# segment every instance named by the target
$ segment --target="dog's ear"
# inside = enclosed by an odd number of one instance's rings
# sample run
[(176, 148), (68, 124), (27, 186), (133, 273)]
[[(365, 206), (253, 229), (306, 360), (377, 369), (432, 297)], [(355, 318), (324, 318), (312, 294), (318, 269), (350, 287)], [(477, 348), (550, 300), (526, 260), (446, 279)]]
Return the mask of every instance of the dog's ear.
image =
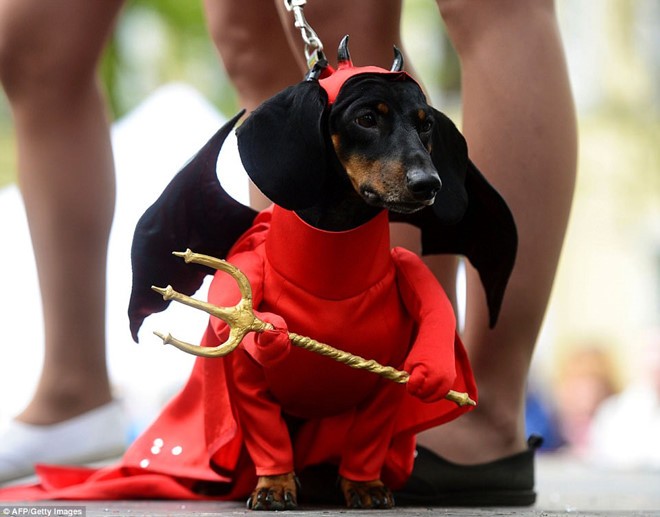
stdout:
[(162, 286), (172, 284), (179, 291), (191, 296), (200, 287), (205, 276), (214, 272), (205, 266), (189, 264), (172, 255), (172, 251), (184, 251), (187, 247), (197, 252), (224, 258), (233, 244), (252, 225), (256, 212), (233, 199), (222, 187), (217, 178), (216, 167), (219, 152), (227, 136), (243, 113), (242, 111), (221, 128), (173, 179), (153, 205), (143, 214), (136, 226), (131, 252), (133, 276), (132, 290), (128, 309), (131, 333), (136, 341), (139, 329), (147, 315), (164, 310), (170, 304), (151, 289), (151, 285)]
[(465, 140), (448, 118), (436, 111), (436, 124), (440, 120), (440, 133), (434, 136), (432, 153), (434, 162), (442, 181), (443, 185), (432, 206), (410, 215), (390, 214), (392, 220), (403, 221), (416, 225), (422, 230), (422, 254), (458, 254), (466, 256), (479, 273), (486, 295), (490, 318), (490, 326), (494, 327), (499, 314), (506, 286), (514, 265), (517, 248), (517, 234), (514, 219), (505, 201), (468, 158)]
[(327, 153), (322, 123), (327, 102), (327, 95), (318, 82), (311, 79), (289, 87), (260, 105), (236, 131), (240, 156), (247, 173), (258, 188), (274, 203), (291, 210), (307, 208), (313, 205), (321, 194), (327, 170)]

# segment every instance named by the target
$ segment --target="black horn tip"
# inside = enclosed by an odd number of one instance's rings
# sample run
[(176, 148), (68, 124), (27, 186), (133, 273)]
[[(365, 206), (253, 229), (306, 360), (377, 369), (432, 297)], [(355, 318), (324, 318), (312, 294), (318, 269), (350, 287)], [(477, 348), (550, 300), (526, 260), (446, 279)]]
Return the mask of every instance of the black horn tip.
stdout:
[(393, 63), (391, 69), (392, 72), (398, 72), (403, 70), (404, 62), (403, 55), (399, 49), (395, 44), (393, 48), (394, 54), (394, 58)]
[(349, 35), (345, 35), (340, 42), (338, 48), (338, 55), (337, 59), (338, 61), (338, 65), (345, 64), (352, 66), (352, 63), (349, 51), (348, 49)]

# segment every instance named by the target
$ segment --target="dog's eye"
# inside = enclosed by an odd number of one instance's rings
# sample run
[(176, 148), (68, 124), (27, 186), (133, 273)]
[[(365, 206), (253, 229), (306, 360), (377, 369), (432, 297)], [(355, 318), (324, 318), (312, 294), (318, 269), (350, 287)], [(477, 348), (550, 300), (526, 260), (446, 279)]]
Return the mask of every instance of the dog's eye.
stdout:
[(369, 113), (360, 116), (356, 118), (356, 123), (362, 127), (367, 128), (371, 128), (376, 126), (376, 119), (375, 114)]
[(432, 128), (433, 124), (432, 120), (427, 119), (422, 122), (419, 129), (420, 132), (423, 133), (429, 132)]

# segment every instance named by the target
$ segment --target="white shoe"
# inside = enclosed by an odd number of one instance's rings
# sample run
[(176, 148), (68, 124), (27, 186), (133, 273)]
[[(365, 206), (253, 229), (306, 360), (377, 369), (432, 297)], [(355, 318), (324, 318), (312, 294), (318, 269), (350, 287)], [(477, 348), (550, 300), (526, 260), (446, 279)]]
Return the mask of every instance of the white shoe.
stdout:
[(62, 464), (84, 464), (104, 460), (121, 455), (127, 446), (123, 413), (118, 402), (113, 401), (102, 406), (60, 423), (42, 426), (28, 424), (13, 420), (0, 431), (0, 484), (9, 481), (34, 474), (34, 465), (39, 463)]

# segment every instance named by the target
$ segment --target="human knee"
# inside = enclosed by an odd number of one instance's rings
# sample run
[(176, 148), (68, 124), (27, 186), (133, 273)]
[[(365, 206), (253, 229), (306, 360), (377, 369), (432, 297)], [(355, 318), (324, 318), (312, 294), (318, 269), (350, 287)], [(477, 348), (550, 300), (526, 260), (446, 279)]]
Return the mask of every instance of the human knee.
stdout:
[(211, 36), (221, 56), (223, 64), (228, 75), (234, 84), (239, 88), (242, 82), (247, 83), (246, 86), (255, 81), (255, 77), (258, 78), (261, 73), (261, 65), (255, 55), (255, 47), (250, 32), (240, 27), (229, 27), (211, 28)]
[(270, 25), (257, 33), (251, 29), (253, 22), (210, 25), (209, 30), (221, 57), (226, 72), (239, 95), (239, 99), (244, 108), (251, 110), (268, 98), (284, 88), (301, 80), (303, 73), (293, 57), (279, 23)]
[(47, 36), (10, 28), (10, 30), (0, 30), (0, 80), (10, 102), (19, 101), (24, 98), (55, 97), (65, 100), (67, 96), (76, 96), (82, 85), (90, 83), (94, 79), (96, 59), (88, 59), (84, 52), (70, 52), (68, 48), (58, 43), (57, 35), (50, 42)]
[(24, 46), (21, 42), (19, 38), (14, 36), (13, 32), (3, 25), (6, 24), (0, 24), (0, 82), (9, 96), (11, 97), (14, 90), (19, 89), (18, 82), (18, 77), (21, 74), (22, 60), (20, 48)]
[(493, 31), (508, 31), (515, 30), (515, 25), (520, 23), (520, 27), (533, 24), (539, 14), (544, 16), (548, 14), (554, 16), (554, 0), (499, 0), (495, 2), (491, 0), (437, 0), (437, 4), (452, 43), (459, 53), (470, 48), (476, 42)]

